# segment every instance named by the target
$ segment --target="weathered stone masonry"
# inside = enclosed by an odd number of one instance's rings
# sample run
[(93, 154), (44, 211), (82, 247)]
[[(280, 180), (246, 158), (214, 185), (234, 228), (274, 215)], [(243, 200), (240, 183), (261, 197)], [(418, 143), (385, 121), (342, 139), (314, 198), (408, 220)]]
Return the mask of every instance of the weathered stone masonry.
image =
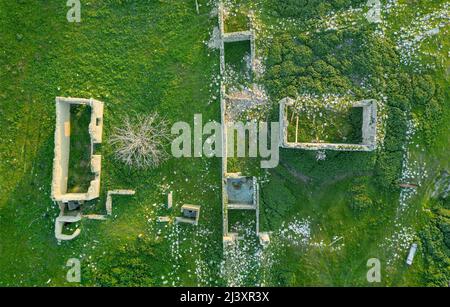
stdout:
[[(232, 99), (226, 93), (226, 87), (222, 80), (220, 87), (221, 120), (222, 124), (222, 204), (223, 226), (223, 239), (224, 247), (235, 244), (238, 239), (237, 233), (229, 233), (228, 216), (228, 210), (255, 210), (256, 216), (256, 232), (257, 236), (269, 237), (266, 233), (260, 233), (259, 228), (259, 185), (255, 177), (251, 177), (243, 176), (239, 173), (229, 173), (227, 166), (228, 153), (227, 150), (228, 139), (227, 130), (227, 119), (226, 115), (227, 109), (227, 102)], [(220, 71), (223, 77), (226, 67), (225, 58), (225, 43), (229, 42), (250, 41), (251, 49), (251, 67), (254, 72), (255, 66), (255, 33), (253, 29), (246, 31), (227, 33), (224, 30), (224, 12), (223, 3), (220, 1), (218, 12), (220, 40)]]

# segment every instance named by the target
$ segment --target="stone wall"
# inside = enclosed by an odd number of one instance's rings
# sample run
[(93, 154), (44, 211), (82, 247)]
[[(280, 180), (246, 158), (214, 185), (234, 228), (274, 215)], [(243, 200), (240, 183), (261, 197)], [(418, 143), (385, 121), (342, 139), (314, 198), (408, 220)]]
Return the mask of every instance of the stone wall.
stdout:
[(70, 140), (70, 104), (60, 103), (57, 98), (56, 107), (56, 119), (54, 151), (53, 171), (52, 194), (52, 198), (57, 201), (61, 195), (66, 194), (67, 190), (68, 172), (69, 162)]
[(372, 151), (376, 149), (377, 141), (376, 137), (377, 129), (377, 102), (374, 100), (366, 100), (355, 102), (352, 107), (363, 107), (362, 144), (344, 144), (322, 143), (318, 143), (288, 142), (288, 124), (287, 113), (286, 111), (288, 106), (294, 106), (295, 100), (288, 98), (284, 98), (279, 102), (280, 106), (280, 112), (279, 116), (280, 120), (280, 147), (287, 148), (307, 150), (324, 150), (347, 151)]
[(222, 2), (220, 0), (218, 10), (218, 17), (220, 37), (220, 70), (223, 75), (225, 71), (225, 51), (224, 44), (227, 43), (237, 42), (244, 41), (250, 41), (250, 57), (251, 65), (253, 72), (255, 69), (255, 58), (256, 54), (255, 37), (255, 32), (251, 27), (248, 31), (229, 32), (225, 32), (224, 19), (224, 7)]
[[(233, 244), (238, 235), (229, 233), (228, 220), (228, 210), (233, 208), (231, 205), (229, 209), (227, 187), (227, 182), (228, 178), (244, 178), (239, 174), (233, 173), (228, 173), (227, 162), (228, 156), (227, 121), (226, 113), (227, 109), (227, 102), (226, 87), (223, 81), (221, 81), (220, 90), (220, 102), (222, 129), (222, 207), (223, 229), (223, 237), (224, 247), (229, 244)], [(225, 43), (244, 41), (250, 41), (251, 49), (251, 67), (254, 72), (255, 54), (255, 33), (253, 29), (246, 31), (227, 33), (224, 30), (224, 7), (221, 0), (218, 5), (219, 40), (220, 58), (220, 72), (222, 76), (225, 74), (226, 63), (225, 62)], [(253, 202), (252, 206), (245, 206), (242, 208), (256, 210), (257, 215), (259, 214), (259, 200), (258, 185), (255, 178), (253, 178), (254, 189)], [(259, 216), (257, 216), (257, 229), (256, 232), (259, 233)], [(242, 209), (238, 205), (233, 209)]]

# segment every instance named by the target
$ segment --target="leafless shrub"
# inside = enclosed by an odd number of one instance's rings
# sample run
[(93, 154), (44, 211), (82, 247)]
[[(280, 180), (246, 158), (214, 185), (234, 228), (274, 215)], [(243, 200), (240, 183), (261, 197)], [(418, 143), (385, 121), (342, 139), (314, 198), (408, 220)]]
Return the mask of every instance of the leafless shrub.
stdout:
[(169, 157), (165, 147), (170, 138), (170, 131), (168, 127), (168, 123), (156, 113), (145, 115), (139, 114), (132, 118), (127, 115), (124, 119), (121, 127), (114, 128), (110, 141), (114, 148), (116, 158), (131, 167), (141, 169), (148, 169), (157, 167)]

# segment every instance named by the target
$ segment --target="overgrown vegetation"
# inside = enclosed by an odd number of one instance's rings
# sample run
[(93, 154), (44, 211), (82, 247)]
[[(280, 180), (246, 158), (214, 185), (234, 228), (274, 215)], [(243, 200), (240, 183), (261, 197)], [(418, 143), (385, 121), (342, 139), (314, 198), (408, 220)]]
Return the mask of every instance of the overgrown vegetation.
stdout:
[(361, 177), (364, 179), (359, 178), (353, 182), (349, 195), (350, 204), (350, 208), (353, 212), (357, 214), (365, 212), (372, 208), (373, 202), (368, 192), (368, 177)]
[[(82, 23), (67, 23), (66, 16), (68, 8), (64, 1), (0, 1), (0, 26), (2, 30), (2, 44), (0, 56), (0, 183), (2, 190), (0, 197), (0, 285), (52, 286), (69, 284), (66, 280), (66, 260), (75, 257), (82, 261), (82, 285), (164, 285), (163, 273), (170, 271), (175, 275), (165, 277), (166, 285), (215, 285), (221, 282), (216, 267), (221, 258), (221, 227), (219, 187), (220, 183), (220, 159), (170, 159), (162, 166), (151, 171), (133, 171), (114, 158), (114, 151), (108, 140), (113, 130), (128, 113), (150, 114), (156, 110), (165, 116), (169, 124), (179, 121), (192, 122), (194, 113), (202, 113), (204, 121), (211, 119), (220, 120), (219, 106), (213, 96), (216, 89), (209, 86), (218, 71), (218, 53), (207, 49), (204, 44), (218, 19), (209, 17), (211, 7), (201, 0), (200, 16), (191, 1), (94, 1), (82, 5)], [(59, 211), (49, 197), (54, 153), (55, 96), (89, 98), (95, 98), (105, 103), (102, 156), (101, 199), (83, 204), (83, 214), (104, 214), (106, 190), (128, 188), (136, 190), (136, 196), (114, 199), (114, 217), (104, 222), (84, 220), (80, 223), (81, 235), (74, 241), (58, 244), (54, 236), (54, 221)], [(193, 239), (196, 232), (186, 229), (177, 237), (170, 237), (171, 229), (153, 229), (157, 214), (168, 215), (157, 206), (165, 201), (168, 189), (174, 190), (174, 208), (171, 214), (178, 215), (180, 206), (185, 202), (202, 205), (201, 228), (202, 238)], [(198, 280), (193, 274), (200, 261), (206, 261), (202, 267), (213, 279)], [(185, 231), (192, 240), (177, 252), (172, 244), (185, 238)], [(200, 247), (190, 253), (191, 243), (210, 242), (209, 248)], [(185, 265), (173, 268), (178, 256)], [(164, 258), (168, 261), (154, 262), (155, 258)], [(141, 233), (143, 241), (135, 244)], [(162, 257), (157, 251), (167, 251)]]
[(241, 42), (235, 42), (225, 43), (225, 57), (226, 69), (225, 76), (226, 74), (227, 83), (229, 87), (235, 87), (238, 85), (244, 85), (248, 84), (251, 78), (251, 70), (249, 66), (250, 58), (250, 41), (243, 41)]
[[(295, 28), (275, 34), (267, 54), (265, 82), (274, 102), (287, 96), (294, 98), (300, 95), (350, 95), (356, 100), (371, 98), (377, 99), (383, 107), (378, 109), (385, 125), (377, 151), (371, 154), (326, 152), (326, 159), (318, 161), (314, 153), (283, 151), (279, 168), (270, 172), (270, 181), (262, 190), (264, 213), (263, 224), (272, 230), (281, 224), (285, 216), (297, 215), (311, 220), (312, 225), (319, 225), (315, 232), (315, 242), (322, 240), (329, 242), (334, 235), (343, 235), (345, 243), (344, 252), (334, 252), (321, 249), (321, 256), (317, 256), (313, 247), (304, 255), (294, 248), (288, 248), (284, 251), (289, 259), (301, 259), (299, 264), (295, 265), (288, 261), (281, 261), (276, 270), (282, 271), (277, 278), (279, 284), (364, 284), (363, 276), (365, 267), (362, 261), (376, 255), (381, 258), (390, 258), (388, 250), (383, 251), (379, 248), (388, 237), (395, 238), (401, 227), (413, 227), (418, 230), (429, 221), (427, 217), (408, 214), (397, 227), (394, 221), (398, 219), (396, 208), (399, 198), (400, 183), (405, 183), (402, 174), (408, 135), (411, 136), (413, 125), (417, 125), (415, 140), (417, 147), (430, 146), (423, 151), (432, 151), (432, 144), (440, 143), (441, 148), (448, 147), (448, 136), (444, 125), (446, 112), (442, 112), (449, 91), (442, 88), (442, 75), (424, 67), (421, 72), (401, 64), (396, 44), (390, 34), (382, 36), (374, 33), (375, 27), (364, 20), (356, 25), (316, 32), (310, 23), (309, 32), (298, 33)], [(438, 235), (438, 229), (431, 223), (420, 237), (428, 236), (428, 246), (432, 245), (432, 252), (425, 257), (430, 259), (425, 266), (435, 273), (437, 282), (433, 285), (443, 284), (448, 267), (448, 256), (443, 249), (443, 235)], [(338, 2), (308, 1), (309, 5), (293, 7), (303, 1), (280, 1), (270, 4), (276, 7), (277, 17), (286, 18), (301, 14), (298, 20), (305, 24), (310, 13), (314, 19), (322, 17)], [(423, 272), (412, 275), (390, 268), (389, 276), (404, 276), (396, 281), (386, 278), (384, 284), (420, 284), (420, 276), (428, 276)], [(359, 271), (360, 281), (341, 273), (344, 267)], [(448, 159), (444, 158), (441, 163), (446, 167)], [(325, 266), (329, 273), (319, 277), (324, 271)], [(340, 1), (344, 8), (350, 2)], [(273, 112), (273, 119), (278, 117), (277, 112)], [(423, 206), (417, 199), (416, 206)], [(405, 249), (401, 255), (407, 257)], [(432, 159), (436, 168), (436, 159)]]
[(85, 193), (90, 186), (90, 182), (94, 177), (91, 171), (91, 138), (89, 132), (89, 126), (91, 118), (91, 109), (85, 105), (71, 105), (70, 111), (71, 115), (70, 124), (71, 133), (70, 142), (69, 170), (68, 173), (68, 191), (75, 193)]
[(293, 108), (288, 108), (288, 118), (289, 122), (288, 131), (288, 142), (298, 142), (309, 143), (314, 142), (337, 143), (358, 144), (362, 142), (362, 108), (346, 108), (343, 110), (335, 110), (325, 107), (315, 107), (309, 111), (307, 105), (303, 111), (298, 111)]
[(428, 286), (437, 286), (444, 287), (448, 286), (448, 277), (450, 274), (450, 202), (448, 197), (444, 198), (431, 199), (430, 207), (432, 211), (431, 216), (430, 223), (423, 228), (419, 234), (422, 244), (424, 252), (424, 257), (425, 267), (422, 273), (424, 281)]
[(351, 7), (353, 5), (355, 7), (360, 6), (368, 1), (362, 0), (333, 0), (329, 1), (313, 0), (280, 0), (273, 4), (273, 8), (278, 16), (283, 17), (292, 17), (299, 18), (305, 20), (317, 19), (324, 16), (328, 13), (345, 8)]

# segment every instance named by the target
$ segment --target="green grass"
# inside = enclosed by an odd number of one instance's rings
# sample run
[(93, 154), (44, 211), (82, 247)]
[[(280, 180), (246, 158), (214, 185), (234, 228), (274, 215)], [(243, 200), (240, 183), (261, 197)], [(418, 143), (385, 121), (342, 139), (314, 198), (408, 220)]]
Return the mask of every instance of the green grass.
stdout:
[[(298, 114), (299, 119), (298, 124), (298, 130), (297, 141), (307, 143), (318, 141), (329, 143), (337, 143), (358, 144), (362, 142), (362, 116), (363, 108), (351, 108), (347, 110), (339, 112), (323, 108), (318, 110), (313, 118), (307, 114)], [(292, 112), (288, 107), (288, 118), (289, 122), (288, 131), (288, 142), (295, 142), (297, 129), (297, 113), (291, 118)], [(320, 113), (323, 116), (316, 116)]]
[[(208, 105), (210, 99), (209, 84), (213, 75), (218, 73), (218, 54), (207, 49), (203, 43), (217, 20), (209, 18), (209, 11), (196, 14), (194, 5), (187, 1), (179, 2), (166, 1), (139, 3), (111, 1), (107, 4), (102, 1), (93, 1), (83, 6), (81, 24), (69, 24), (65, 18), (67, 9), (64, 3), (38, 1), (31, 3), (0, 1), (1, 26), (5, 33), (1, 56), (0, 114), (2, 119), (0, 150), (0, 184), (2, 188), (0, 199), (0, 251), (1, 285), (65, 285), (66, 261), (73, 256), (82, 259), (83, 284), (112, 285), (129, 284), (137, 280), (124, 277), (114, 282), (108, 277), (111, 270), (125, 270), (128, 254), (120, 252), (127, 246), (143, 249), (149, 252), (154, 250), (169, 251), (171, 244), (169, 240), (156, 239), (156, 232), (150, 228), (157, 216), (157, 204), (164, 202), (165, 184), (174, 190), (175, 205), (171, 215), (175, 216), (184, 202), (202, 205), (201, 225), (213, 229), (200, 239), (210, 245), (206, 251), (190, 253), (187, 245), (180, 250), (187, 265), (177, 270), (178, 284), (197, 285), (197, 281), (189, 271), (194, 272), (196, 259), (209, 259), (213, 263), (221, 259), (221, 215), (219, 194), (220, 178), (220, 159), (170, 160), (158, 169), (146, 172), (131, 171), (116, 160), (108, 141), (111, 129), (125, 114), (150, 112), (156, 110), (171, 122), (182, 120), (192, 122), (194, 113), (202, 113), (205, 120), (221, 118), (218, 104)], [(136, 197), (118, 197), (114, 200), (114, 218), (105, 222), (83, 220), (81, 224), (82, 233), (76, 240), (58, 245), (53, 235), (54, 219), (59, 211), (50, 198), (55, 117), (54, 100), (56, 96), (94, 98), (105, 102), (104, 142), (102, 146), (102, 195), (99, 200), (86, 204), (86, 212), (103, 214), (106, 190), (121, 188), (136, 189)], [(155, 262), (156, 272), (172, 271), (172, 263), (160, 258), (161, 264)], [(145, 280), (141, 284), (164, 285), (159, 273), (151, 280)], [(139, 246), (138, 234), (143, 234), (145, 245)], [(111, 261), (103, 260), (103, 252), (114, 257)], [(214, 272), (215, 266), (208, 261), (206, 266)], [(96, 264), (97, 271), (93, 270), (90, 264)], [(132, 274), (140, 275), (137, 268)]]
[[(31, 2), (0, 0), (0, 26), (3, 34), (0, 56), (0, 183), (0, 285), (74, 286), (65, 281), (67, 259), (74, 257), (82, 260), (82, 285), (112, 286), (127, 285), (159, 286), (180, 285), (226, 285), (219, 268), (222, 257), (222, 227), (220, 188), (220, 159), (170, 159), (158, 169), (144, 172), (129, 169), (116, 160), (108, 140), (113, 127), (127, 114), (157, 111), (170, 122), (183, 121), (192, 122), (194, 113), (202, 113), (204, 120), (221, 120), (218, 100), (208, 103), (217, 93), (217, 86), (209, 86), (219, 73), (219, 54), (204, 45), (218, 20), (209, 17), (210, 8), (204, 0), (200, 16), (191, 1), (91, 1), (83, 5), (81, 24), (70, 24), (65, 19), (67, 8), (64, 2), (35, 1)], [(270, 171), (261, 170), (256, 159), (229, 158), (229, 170), (268, 179), (261, 184), (261, 231), (273, 231), (296, 218), (310, 218), (313, 242), (331, 243), (335, 236), (342, 236), (344, 245), (338, 251), (316, 248), (307, 249), (286, 245), (278, 252), (269, 285), (347, 285), (370, 286), (365, 279), (367, 259), (377, 257), (382, 261), (382, 285), (424, 285), (423, 272), (429, 268), (425, 255), (419, 252), (412, 267), (405, 267), (406, 250), (401, 250), (401, 259), (391, 266), (384, 265), (391, 252), (381, 244), (397, 230), (395, 223), (398, 203), (398, 191), (385, 191), (376, 185), (374, 172), (378, 153), (352, 153), (328, 152), (326, 161), (316, 161), (315, 152), (281, 150), (280, 166)], [(115, 197), (113, 201), (113, 217), (103, 222), (84, 220), (80, 223), (82, 234), (72, 242), (56, 243), (53, 231), (58, 209), (49, 198), (52, 174), (55, 115), (54, 100), (56, 96), (95, 98), (105, 103), (101, 198), (85, 204), (84, 213), (104, 214), (107, 190), (122, 188), (136, 189), (136, 196)], [(423, 152), (412, 145), (412, 156), (424, 159), (430, 174), (400, 223), (419, 230), (430, 222), (427, 210), (429, 193), (436, 173), (449, 167), (449, 126), (444, 124), (436, 133), (436, 141)], [(176, 217), (183, 203), (202, 205), (199, 228), (181, 225), (178, 233), (174, 227), (156, 224), (156, 216)], [(352, 211), (350, 189), (362, 179), (374, 206), (362, 214)], [(226, 52), (227, 62), (241, 72), (247, 45), (239, 44)], [(86, 130), (72, 131), (77, 141), (71, 145), (79, 149), (86, 148)], [(434, 78), (447, 92), (448, 77), (445, 72), (438, 72)], [(251, 221), (255, 217), (241, 213), (230, 216), (231, 224), (241, 221)], [(163, 205), (169, 190), (174, 191), (174, 208), (168, 211)], [(262, 17), (267, 23), (280, 21), (268, 11)], [(207, 279), (196, 273), (199, 262), (204, 263)], [(241, 29), (243, 18), (229, 24), (230, 29)], [(413, 7), (398, 22), (407, 22), (414, 11)], [(254, 284), (259, 277), (252, 272), (247, 284)], [(449, 108), (443, 108), (444, 122), (449, 120)], [(77, 168), (78, 159), (72, 159), (71, 168)], [(86, 167), (77, 170), (85, 177)], [(349, 84), (335, 85), (341, 90)], [(261, 54), (269, 53), (259, 46)]]
[(90, 166), (91, 150), (91, 140), (88, 127), (91, 119), (91, 111), (89, 107), (85, 105), (71, 105), (70, 111), (71, 115), (70, 124), (71, 126), (70, 148), (68, 179), (68, 193), (86, 193), (90, 185), (90, 181), (94, 179), (94, 175), (92, 174)]
[[(331, 243), (334, 236), (343, 236), (344, 246), (338, 251), (333, 251), (328, 248), (299, 248), (287, 245), (278, 253), (285, 255), (274, 267), (273, 271), (279, 274), (272, 279), (273, 284), (284, 285), (316, 285), (329, 286), (333, 285), (346, 286), (350, 285), (369, 286), (365, 278), (367, 272), (366, 261), (370, 258), (380, 258), (382, 265), (382, 283), (377, 285), (396, 286), (425, 285), (425, 272), (437, 270), (425, 260), (430, 256), (417, 255), (413, 266), (408, 268), (405, 264), (407, 249), (400, 249), (399, 259), (388, 266), (387, 261), (393, 254), (392, 248), (383, 247), (383, 243), (400, 229), (395, 224), (399, 199), (398, 190), (388, 191), (377, 185), (376, 161), (381, 149), (373, 153), (344, 153), (326, 152), (327, 156), (326, 161), (316, 161), (314, 152), (287, 150), (281, 151), (280, 166), (270, 171), (269, 182), (261, 186), (261, 230), (276, 230), (284, 223), (291, 221), (295, 218), (309, 218), (313, 227), (311, 231), (313, 242)], [(277, 89), (274, 94), (276, 100), (288, 95), (293, 96), (296, 90), (318, 92), (335, 93), (341, 85), (348, 89), (351, 83), (335, 85), (337, 73), (332, 67), (336, 68), (338, 64), (333, 58), (346, 57), (346, 52), (334, 53), (330, 56), (323, 51), (327, 48), (320, 44), (320, 39), (312, 39), (306, 45), (313, 50), (315, 60), (323, 59), (332, 66), (321, 76), (307, 63), (304, 68), (295, 69), (294, 63), (298, 65), (298, 57), (294, 53), (305, 54), (294, 47), (292, 54), (282, 49), (280, 54), (275, 53), (275, 69), (268, 74), (278, 74), (282, 77), (269, 85)], [(436, 143), (430, 146), (422, 137), (417, 137), (418, 149), (414, 145), (410, 147), (411, 156), (422, 163), (425, 157), (427, 171), (434, 174), (439, 170), (448, 168), (449, 158), (442, 156), (449, 149), (448, 129), (442, 126), (448, 116), (446, 110), (440, 125), (435, 126), (439, 134), (433, 134)], [(403, 227), (411, 227), (416, 235), (415, 242), (420, 241), (417, 235), (425, 225), (432, 223), (425, 209), (431, 187), (435, 176), (431, 175), (424, 183), (398, 223)], [(352, 195), (350, 191), (359, 179), (363, 179), (367, 193), (373, 204), (372, 208), (361, 214), (351, 210)], [(294, 43), (304, 41), (310, 35), (300, 36), (297, 28), (286, 24), (286, 32), (292, 35)], [(396, 25), (406, 25), (417, 11), (407, 9), (405, 14), (396, 20)], [(442, 84), (448, 98), (448, 86), (443, 85), (447, 82), (448, 76), (443, 75), (438, 65), (435, 81)], [(448, 41), (441, 36), (433, 39), (433, 45), (430, 49), (435, 51), (438, 44), (448, 45)], [(263, 19), (268, 23), (276, 21), (267, 10)], [(360, 33), (369, 29), (354, 27), (352, 33)], [(425, 6), (422, 1), (423, 11), (429, 11), (435, 4)], [(353, 60), (358, 50), (353, 48), (350, 53)], [(350, 133), (351, 138), (359, 139), (359, 135)], [(447, 49), (443, 48), (440, 53), (445, 56)], [(259, 52), (270, 54), (268, 49)], [(391, 36), (395, 30), (389, 31), (387, 35)], [(279, 46), (269, 44), (269, 48), (274, 48)], [(336, 45), (328, 40), (325, 44)], [(328, 35), (333, 38), (333, 30)], [(373, 91), (365, 95), (374, 95)], [(315, 127), (309, 127), (309, 133)], [(289, 47), (290, 42), (282, 47)], [(439, 62), (432, 60), (429, 64)], [(426, 121), (425, 117), (418, 120)], [(392, 129), (399, 128), (394, 125)], [(330, 75), (334, 76), (327, 80)]]
[(225, 43), (225, 62), (227, 66), (231, 66), (235, 72), (240, 73), (238, 74), (244, 75), (248, 74), (248, 68), (245, 59), (246, 56), (250, 56), (250, 41), (242, 41), (240, 42)]
[(225, 25), (225, 31), (226, 33), (233, 32), (244, 31), (248, 31), (249, 29), (250, 23), (249, 19), (247, 15), (241, 11), (238, 11), (227, 17), (224, 21)]

